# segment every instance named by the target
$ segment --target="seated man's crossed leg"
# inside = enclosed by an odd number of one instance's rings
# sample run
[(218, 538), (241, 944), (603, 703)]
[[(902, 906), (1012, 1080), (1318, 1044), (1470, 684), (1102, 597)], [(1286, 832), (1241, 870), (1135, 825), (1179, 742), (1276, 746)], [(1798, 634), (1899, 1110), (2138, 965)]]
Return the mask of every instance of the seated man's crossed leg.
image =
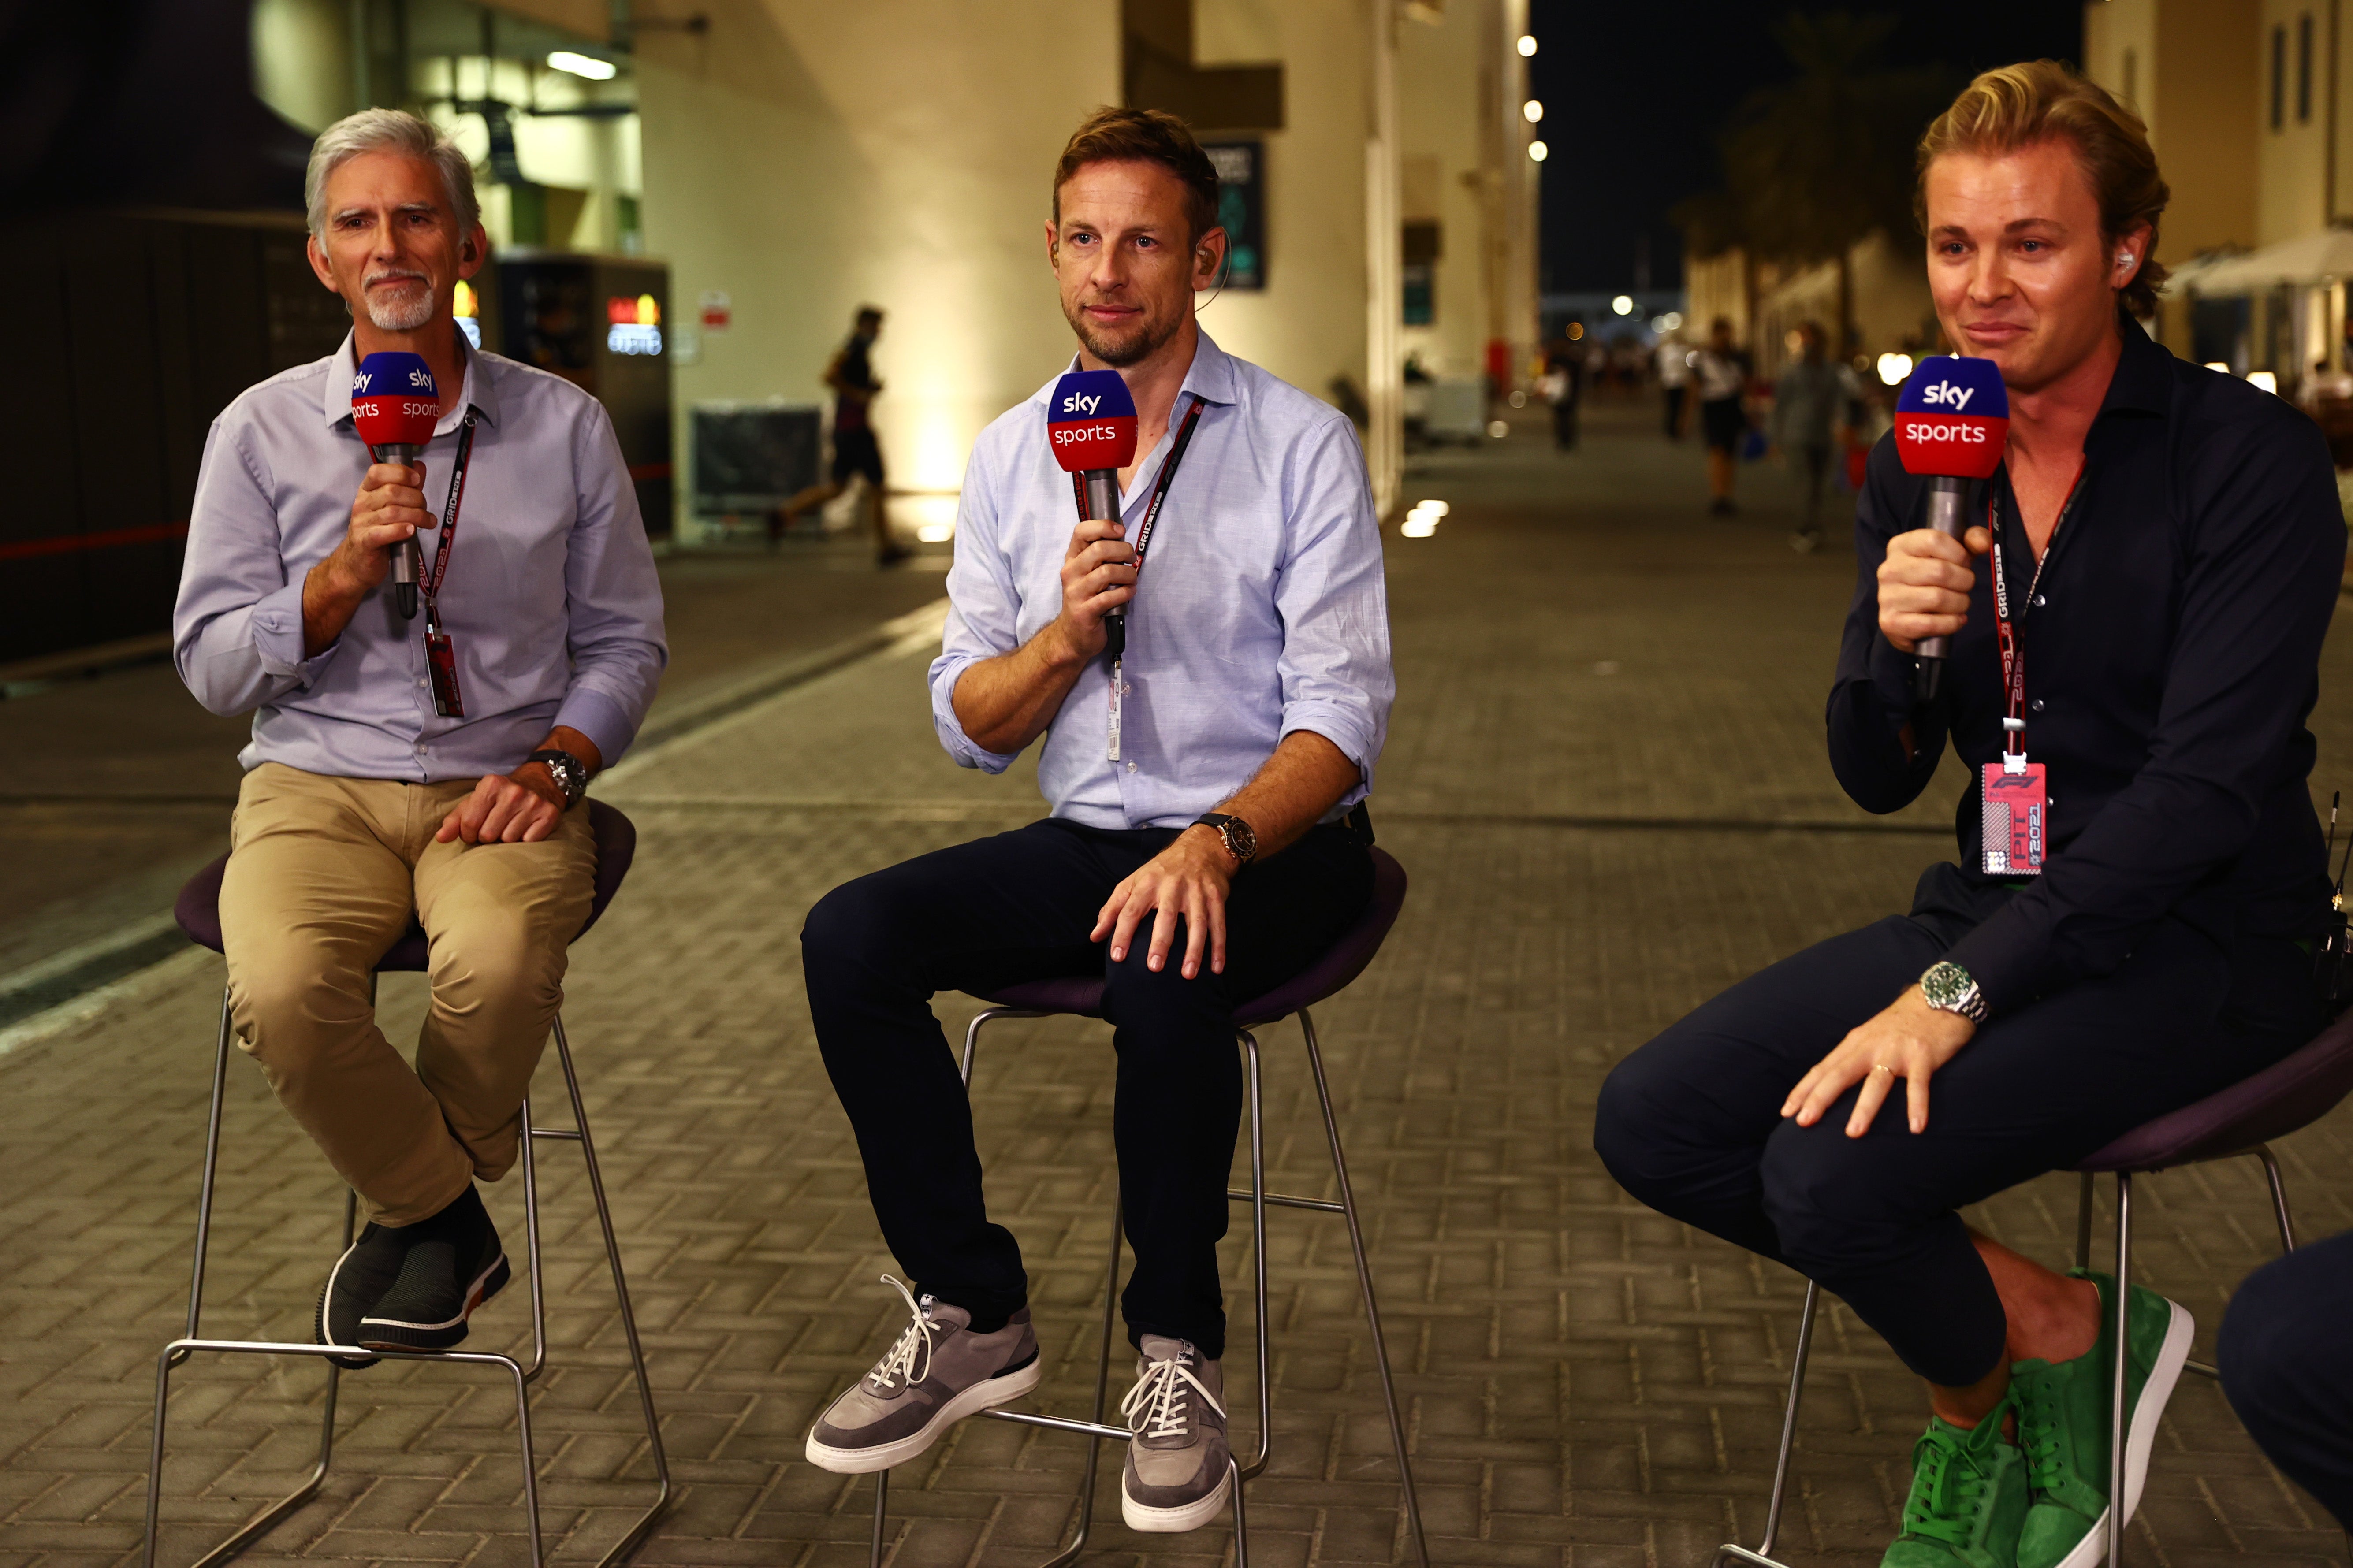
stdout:
[(1322, 826), (1236, 879), (1226, 910), (1226, 967), (1184, 973), (1188, 931), (1180, 919), (1168, 926), (1169, 952), (1156, 963), (1148, 923), (1121, 953), (1099, 934), (1113, 891), (1180, 837), (1176, 829), (1105, 830), (1050, 819), (874, 873), (833, 891), (813, 910), (802, 940), (812, 1014), (828, 1072), (854, 1126), (884, 1238), (914, 1281), (913, 1322), (871, 1373), (829, 1407), (807, 1439), (811, 1461), (845, 1473), (885, 1469), (921, 1454), (955, 1420), (1030, 1392), (1041, 1375), (1020, 1252), (1011, 1233), (987, 1218), (969, 1101), (929, 998), (943, 989), (982, 994), (1026, 981), (1100, 972), (1117, 1062), (1113, 1121), (1123, 1220), (1135, 1261), (1120, 1303), (1139, 1362), (1128, 1414), (1143, 1419), (1125, 1489), (1129, 1521), (1142, 1528), (1190, 1529), (1223, 1506), (1227, 1451), (1221, 1367), (1227, 1328), (1215, 1247), (1229, 1226), (1228, 1187), (1244, 1090), (1233, 1010), (1311, 965), (1362, 913), (1371, 898), (1371, 860), (1356, 835), (1342, 823)]
[[(475, 793), (472, 780), (430, 784), (329, 777), (266, 763), (245, 779), (220, 902), (234, 1032), (285, 1106), (359, 1195), (368, 1222), (322, 1289), (318, 1327), (322, 1342), (381, 1349), (445, 1350), (465, 1338), (469, 1314), (507, 1283), (510, 1267), (473, 1183), (500, 1179), (518, 1158), (522, 1102), (560, 1003), (567, 945), (589, 914), (596, 855), (585, 814), (566, 813), (550, 837), (534, 843), (470, 843), (436, 838), (448, 814)], [(375, 1023), (372, 967), (409, 927), (413, 910), (429, 940), (431, 1000), (411, 1069)]]

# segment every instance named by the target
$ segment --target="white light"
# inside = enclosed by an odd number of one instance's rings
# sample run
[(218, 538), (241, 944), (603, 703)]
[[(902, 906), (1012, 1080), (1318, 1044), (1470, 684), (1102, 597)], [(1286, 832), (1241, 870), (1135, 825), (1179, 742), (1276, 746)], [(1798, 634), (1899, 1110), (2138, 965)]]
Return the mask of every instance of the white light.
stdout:
[(955, 533), (954, 522), (933, 522), (920, 525), (916, 531), (916, 537), (921, 542), (933, 543), (944, 542), (952, 540)]
[(1635, 307), (1634, 302), (1630, 296), (1621, 294), (1614, 298), (1611, 302), (1613, 312), (1618, 315), (1624, 316), (1631, 314)]
[(623, 355), (659, 356), (663, 351), (661, 330), (657, 325), (632, 323), (613, 323), (608, 328), (607, 348), (609, 353)]
[(1544, 108), (1539, 100), (1530, 100), (1524, 102), (1522, 111), (1524, 118), (1530, 123), (1541, 122), (1544, 113)]
[(1668, 311), (1660, 319), (1665, 330), (1671, 331), (1679, 330), (1683, 323), (1683, 316), (1679, 311)]
[(1409, 516), (1400, 526), (1400, 535), (1409, 538), (1431, 538), (1436, 531), (1436, 520), (1417, 516)]
[(1525, 408), (1527, 405), (1528, 399), (1525, 391), (1514, 389), (1509, 395), (1507, 401), (1510, 406), (1515, 409)]
[(1425, 499), (1415, 503), (1410, 514), (1427, 514), (1434, 518), (1443, 518), (1451, 513), (1451, 504), (1443, 500), (1433, 499)]
[(1876, 371), (1883, 383), (1890, 387), (1902, 384), (1910, 374), (1914, 367), (1914, 362), (1910, 355), (1892, 352), (1880, 354), (1876, 362)]
[(1508, 436), (1510, 427), (1506, 422), (1500, 420), (1493, 420), (1487, 425), (1487, 435), (1493, 438), (1502, 438)]
[(556, 50), (548, 55), (546, 63), (553, 68), (589, 79), (600, 81), (612, 79), (617, 73), (617, 67), (612, 62), (566, 50)]
[(2245, 378), (2251, 385), (2275, 395), (2277, 392), (2277, 378), (2274, 373), (2267, 371), (2252, 371)]
[(2230, 373), (2230, 367), (2226, 362), (2206, 362), (2203, 368), (2226, 374)]
[(1528, 149), (1528, 155), (1532, 161), (1541, 163), (1548, 157), (1548, 145), (1542, 140), (1531, 141)]
[(1537, 51), (1537, 40), (1531, 35), (1521, 35), (1516, 42), (1517, 53), (1523, 58), (1532, 58)]

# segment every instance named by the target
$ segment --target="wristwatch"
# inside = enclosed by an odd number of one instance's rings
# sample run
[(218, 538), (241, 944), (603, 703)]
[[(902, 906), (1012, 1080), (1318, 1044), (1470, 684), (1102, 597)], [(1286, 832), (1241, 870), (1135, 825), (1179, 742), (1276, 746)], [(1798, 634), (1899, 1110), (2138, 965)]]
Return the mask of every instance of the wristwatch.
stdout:
[(547, 768), (564, 795), (566, 809), (576, 806), (585, 795), (589, 780), (589, 770), (581, 760), (565, 751), (554, 747), (535, 752), (527, 758), (527, 763), (538, 763)]
[(1958, 1015), (1977, 1024), (1984, 1024), (1989, 1013), (1978, 983), (1961, 966), (1949, 961), (1940, 961), (1925, 972), (1919, 982), (1924, 999), (1931, 1008)]
[(1253, 829), (1246, 821), (1235, 816), (1212, 812), (1199, 816), (1192, 826), (1210, 826), (1218, 831), (1227, 851), (1236, 861), (1238, 869), (1250, 864), (1259, 851)]

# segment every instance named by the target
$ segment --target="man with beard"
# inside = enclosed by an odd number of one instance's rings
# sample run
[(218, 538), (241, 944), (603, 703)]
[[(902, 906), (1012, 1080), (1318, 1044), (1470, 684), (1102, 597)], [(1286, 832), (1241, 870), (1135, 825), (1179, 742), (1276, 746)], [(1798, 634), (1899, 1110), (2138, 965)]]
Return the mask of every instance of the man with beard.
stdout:
[[(240, 395), (212, 425), (200, 470), (174, 622), (175, 664), (193, 692), (213, 712), (255, 714), (219, 903), (234, 1030), (284, 1104), (358, 1194), (370, 1223), (328, 1275), (315, 1325), (322, 1343), (397, 1350), (446, 1349), (466, 1337), (470, 1313), (507, 1282), (509, 1266), (474, 1183), (501, 1177), (517, 1158), (521, 1102), (560, 1001), (566, 950), (590, 910), (595, 850), (579, 799), (591, 774), (620, 755), (640, 723), (666, 658), (658, 579), (623, 458), (603, 407), (566, 381), (466, 346), (451, 316), (456, 284), (478, 272), (487, 250), (466, 156), (420, 119), (371, 109), (332, 125), (316, 141), (306, 177), (312, 268), (350, 308), (353, 330), (336, 354), (282, 373)], [(441, 419), (416, 466), (373, 462), (352, 420), (355, 366), (384, 351), (418, 354), (433, 373)], [(372, 966), (416, 920), (429, 937), (431, 1000), (411, 1070), (375, 1023)], [(387, 548), (427, 533), (421, 616), (406, 619), (385, 591)]]
[[(1120, 474), (1119, 516), (1071, 525), (1073, 488), (1046, 442), (1050, 384), (982, 432), (964, 485), (944, 649), (929, 676), (936, 731), (959, 764), (999, 773), (1044, 736), (1039, 779), (1052, 815), (1023, 829), (928, 855), (838, 888), (813, 910), (802, 937), (810, 1007), (828, 1070), (855, 1128), (882, 1234), (910, 1277), (912, 1321), (870, 1372), (823, 1412), (807, 1443), (812, 1462), (840, 1473), (881, 1470), (917, 1457), (958, 1419), (1027, 1394), (1041, 1374), (1019, 1248), (987, 1215), (968, 1103), (928, 998), (1056, 976), (1102, 974), (1118, 1059), (1114, 1129), (1124, 1225), (1136, 1263), (1121, 1301), (1138, 1357), (1122, 1501), (1134, 1529), (1196, 1529), (1223, 1508), (1229, 1477), (1221, 1371), (1225, 1322), (1217, 1258), (1241, 1098), (1233, 1010), (1305, 968), (1356, 919), (1370, 899), (1369, 826), (1363, 813), (1393, 693), (1378, 529), (1353, 426), (1335, 409), (1220, 350), (1195, 323), (1195, 292), (1213, 284), (1225, 255), (1214, 168), (1180, 120), (1154, 110), (1103, 110), (1078, 129), (1057, 166), (1045, 248), (1079, 346), (1072, 368), (1117, 370), (1137, 405), (1141, 458)], [(1128, 621), (1116, 694), (1103, 617), (1124, 607)], [(1158, 500), (1145, 571), (1130, 542)]]

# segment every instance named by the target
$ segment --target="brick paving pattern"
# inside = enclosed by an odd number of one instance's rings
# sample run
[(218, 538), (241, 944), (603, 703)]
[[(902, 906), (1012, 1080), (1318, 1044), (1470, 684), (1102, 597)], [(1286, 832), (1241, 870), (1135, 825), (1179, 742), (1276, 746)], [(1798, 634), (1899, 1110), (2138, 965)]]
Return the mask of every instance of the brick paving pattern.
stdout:
[[(1759, 1531), (1801, 1282), (1637, 1207), (1590, 1152), (1592, 1098), (1609, 1065), (1713, 991), (1801, 944), (1903, 906), (1920, 866), (1947, 854), (1956, 769), (1912, 811), (1874, 823), (1840, 796), (1821, 756), (1820, 710), (1852, 560), (1793, 555), (1769, 505), (1730, 521), (1703, 519), (1695, 459), (1605, 408), (1576, 459), (1521, 447), (1436, 462), (1414, 484), (1455, 506), (1435, 539), (1389, 542), (1401, 694), (1375, 815), (1414, 888), (1384, 956), (1319, 1017), (1405, 1395), (1433, 1559), (1445, 1563), (1682, 1566)], [(1037, 814), (1028, 770), (995, 781), (953, 769), (931, 742), (917, 648), (843, 670), (676, 742), (599, 785), (642, 829), (638, 865), (607, 920), (577, 948), (567, 1007), (681, 1493), (641, 1562), (851, 1568), (863, 1560), (871, 1489), (800, 1459), (807, 1424), (898, 1327), (855, 1152), (809, 1037), (795, 938), (802, 911), (840, 879)], [(94, 1568), (137, 1559), (155, 1352), (180, 1330), (218, 992), (218, 960), (186, 953), (0, 1060), (0, 1568)], [(250, 1559), (522, 1564), (512, 1397), (481, 1369), (386, 1365), (343, 1379), (338, 1468), (322, 1492)], [(1406, 1561), (1384, 1425), (1342, 1226), (1327, 1215), (1271, 1215), (1276, 1458), (1250, 1493), (1256, 1563), (1280, 1567)], [(1005, 1021), (984, 1044), (974, 1097), (992, 1205), (1027, 1248), (1049, 1370), (1036, 1408), (1084, 1413), (1112, 1199), (1108, 1040), (1100, 1025)], [(619, 1535), (651, 1487), (618, 1328), (575, 1155), (554, 1144), (542, 1154), (553, 1358), (533, 1405), (554, 1555), (586, 1563)], [(335, 1183), (241, 1059), (234, 1063), (206, 1331), (301, 1339), (342, 1219)], [(1784, 1555), (1799, 1563), (1873, 1563), (1894, 1526), (1926, 1402), (1878, 1341), (1834, 1309), (1817, 1344)], [(315, 1363), (213, 1358), (176, 1375), (162, 1561), (183, 1564), (307, 1473), (322, 1377)], [(2343, 1562), (2344, 1538), (2262, 1462), (2211, 1386), (2190, 1380), (2169, 1411), (2129, 1555), (2136, 1564)], [(1068, 1524), (1081, 1456), (1074, 1438), (976, 1420), (894, 1479), (892, 1552), (902, 1568), (1040, 1562)], [(2144, 1275), (2199, 1313), (2202, 1350), (2235, 1281), (2274, 1251), (2260, 1181), (2249, 1164), (2179, 1172), (2145, 1183), (2137, 1236)], [(1281, 1187), (1324, 1194), (1331, 1181), (1294, 1025), (1266, 1032), (1270, 1163)], [(2346, 1229), (2353, 1157), (2341, 1112), (2281, 1149), (2306, 1234)], [(2006, 1194), (1970, 1217), (2052, 1263), (2073, 1246), (2074, 1184), (2063, 1177)], [(1107, 1449), (1095, 1558), (1211, 1564), (1229, 1535), (1134, 1536), (1119, 1525)], [(528, 1342), (520, 1287), (480, 1320), (475, 1349)], [(2322, 731), (2323, 792), (2353, 763), (2353, 732), (2332, 718)], [(384, 1002), (396, 1039), (414, 1032), (419, 985), (395, 976)], [(512, 1181), (489, 1194), (512, 1248), (522, 1236)], [(1250, 1265), (1241, 1226), (1224, 1256), (1238, 1306)], [(1230, 1384), (1247, 1409), (1249, 1339), (1239, 1312)], [(546, 1071), (541, 1121), (561, 1122), (561, 1079)], [(952, 1032), (976, 1005), (941, 999)]]

